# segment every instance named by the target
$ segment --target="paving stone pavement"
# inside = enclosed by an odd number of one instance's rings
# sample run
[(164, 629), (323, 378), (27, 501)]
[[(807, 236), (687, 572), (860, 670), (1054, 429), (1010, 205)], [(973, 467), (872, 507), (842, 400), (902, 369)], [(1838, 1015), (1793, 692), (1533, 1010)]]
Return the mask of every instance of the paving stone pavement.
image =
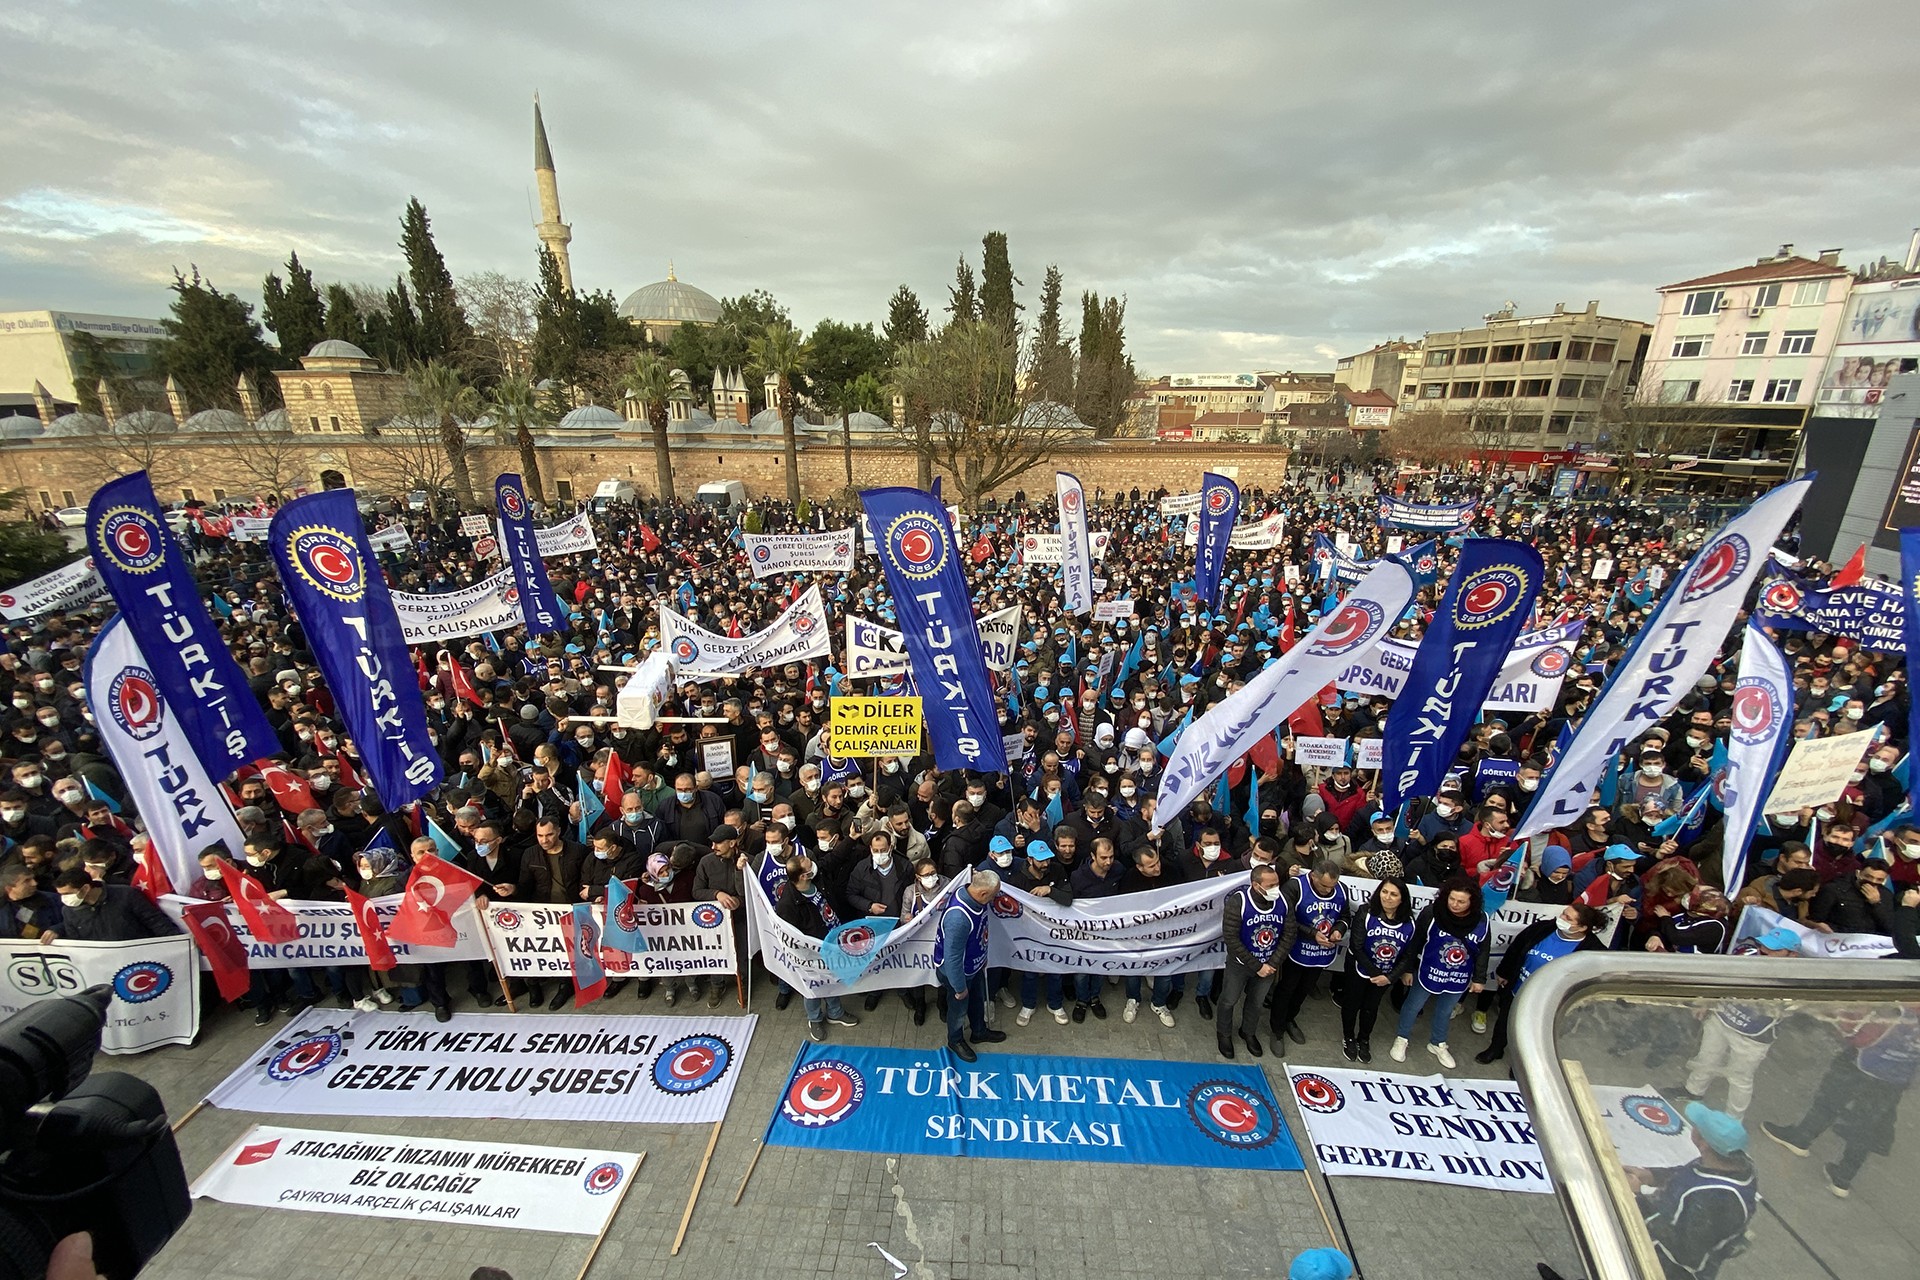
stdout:
[[(197, 1176), (253, 1123), (468, 1139), (499, 1137), (556, 1145), (642, 1150), (647, 1156), (589, 1275), (605, 1280), (676, 1276), (894, 1277), (874, 1243), (906, 1263), (910, 1280), (1011, 1280), (1015, 1277), (1283, 1276), (1293, 1253), (1330, 1242), (1305, 1176), (1301, 1174), (828, 1152), (768, 1147), (738, 1208), (730, 1205), (806, 1031), (798, 1001), (784, 1012), (756, 997), (760, 1019), (682, 1254), (668, 1252), (710, 1128), (473, 1120), (259, 1116), (204, 1107), (178, 1135), (189, 1177)], [(200, 1200), (191, 1219), (144, 1274), (154, 1280), (307, 1280), (464, 1280), (477, 1265), (499, 1266), (518, 1280), (572, 1280), (591, 1246), (586, 1237), (252, 1208)], [(1553, 1197), (1346, 1177), (1326, 1205), (1368, 1280), (1533, 1280), (1541, 1258), (1577, 1275), (1567, 1228)], [(1058, 1027), (1044, 1011), (1025, 1029), (1000, 1008), (1006, 1051), (1077, 1056), (1218, 1061), (1212, 1031), (1187, 1000), (1169, 1030), (1147, 1015), (1126, 1026), (1118, 988), (1111, 988), (1108, 1020)], [(222, 1008), (208, 1017), (199, 1045), (102, 1062), (102, 1069), (130, 1070), (156, 1084), (177, 1117), (271, 1037), (244, 1013)], [(879, 1047), (937, 1047), (943, 1035), (934, 1022), (917, 1029), (902, 1002), (890, 995), (864, 1019), (858, 1029), (830, 1028), (834, 1039)], [(1291, 1062), (1340, 1065), (1337, 1012), (1321, 997), (1301, 1017), (1309, 1043), (1287, 1046)], [(1307, 1141), (1277, 1057), (1260, 1060), (1299, 1145)], [(1471, 1061), (1484, 1039), (1468, 1033), (1464, 1016), (1454, 1030), (1460, 1076), (1500, 1075)], [(634, 998), (632, 989), (597, 1007), (611, 1014), (696, 1013)], [(1424, 1073), (1434, 1064), (1418, 1052), (1401, 1070)], [(1376, 1065), (1392, 1068), (1378, 1036)]]

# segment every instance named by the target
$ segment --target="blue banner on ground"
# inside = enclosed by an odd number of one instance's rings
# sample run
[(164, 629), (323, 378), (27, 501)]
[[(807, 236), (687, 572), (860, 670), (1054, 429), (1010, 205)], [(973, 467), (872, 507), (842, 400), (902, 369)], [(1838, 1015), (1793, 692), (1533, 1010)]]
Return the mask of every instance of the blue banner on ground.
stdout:
[(1302, 1158), (1262, 1072), (1254, 1067), (1207, 1063), (983, 1054), (976, 1064), (963, 1063), (949, 1052), (805, 1044), (769, 1121), (767, 1144), (876, 1153), (1145, 1164), (1279, 1171), (1303, 1169)]
[(1818, 632), (1847, 638), (1882, 653), (1906, 651), (1904, 595), (1900, 587), (1866, 580), (1846, 587), (1828, 589), (1804, 584), (1787, 575), (1777, 572), (1763, 584), (1755, 614), (1762, 625), (1780, 629)]
[(294, 499), (276, 512), (269, 527), (269, 547), (289, 603), (296, 613), (343, 722), (385, 809), (396, 811), (434, 790), (444, 776), (441, 756), (428, 734), (425, 706), (386, 582), (369, 547), (352, 489), (336, 489)]
[(1419, 504), (1384, 496), (1379, 499), (1379, 520), (1382, 526), (1416, 529), (1439, 532), (1453, 532), (1465, 527), (1472, 522), (1475, 504), (1472, 500), (1450, 504)]
[(915, 681), (922, 692), (922, 709), (938, 769), (971, 769), (990, 774), (1008, 771), (992, 684), (973, 611), (970, 590), (951, 526), (936, 497), (908, 486), (864, 490), (860, 497), (873, 530)]
[(201, 599), (188, 560), (165, 523), (146, 471), (138, 471), (102, 485), (87, 504), (87, 540), (96, 570), (114, 600), (139, 651), (145, 656), (161, 703), (176, 709), (178, 723), (194, 755), (217, 782), (254, 761), (284, 750)]
[(1205, 610), (1211, 611), (1217, 607), (1221, 580), (1234, 526), (1240, 509), (1240, 493), (1236, 484), (1227, 477), (1208, 472), (1203, 474), (1203, 479), (1195, 561), (1195, 590)]
[(554, 596), (539, 550), (521, 477), (514, 473), (504, 473), (496, 479), (496, 501), (501, 530), (501, 543), (517, 585), (528, 634), (533, 636), (565, 629), (565, 616)]

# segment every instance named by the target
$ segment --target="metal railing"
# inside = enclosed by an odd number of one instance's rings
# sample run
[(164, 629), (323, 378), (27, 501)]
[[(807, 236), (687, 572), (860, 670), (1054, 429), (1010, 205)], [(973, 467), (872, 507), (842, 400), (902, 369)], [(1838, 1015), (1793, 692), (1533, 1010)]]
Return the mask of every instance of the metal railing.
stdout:
[(1920, 961), (1803, 959), (1678, 955), (1636, 957), (1605, 952), (1570, 956), (1545, 966), (1527, 980), (1512, 1008), (1513, 1073), (1526, 1098), (1544, 1160), (1590, 1280), (1661, 1280), (1663, 1272), (1652, 1256), (1648, 1235), (1627, 1191), (1619, 1167), (1596, 1128), (1581, 1063), (1562, 1054), (1561, 1016), (1580, 1001), (1595, 998), (1644, 998), (1666, 1002), (1734, 997), (1871, 1003), (1920, 1000)]

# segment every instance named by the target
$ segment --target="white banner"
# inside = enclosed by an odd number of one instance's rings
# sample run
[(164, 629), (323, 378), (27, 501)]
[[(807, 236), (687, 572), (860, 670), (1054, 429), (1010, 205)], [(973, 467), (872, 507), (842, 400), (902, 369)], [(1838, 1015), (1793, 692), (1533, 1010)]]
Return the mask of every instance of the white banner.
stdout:
[(1295, 763), (1302, 766), (1336, 767), (1348, 764), (1348, 739), (1337, 737), (1295, 736)]
[(429, 1014), (366, 1013), (313, 1007), (286, 1025), (258, 1058), (240, 1067), (207, 1095), (207, 1101), (222, 1108), (271, 1114), (343, 1116), (418, 1116), (637, 1123), (710, 1123), (723, 1119), (754, 1029), (754, 1016), (650, 1017), (552, 1013), (533, 1020), (506, 1014), (457, 1014), (443, 1024)]
[(1354, 767), (1363, 770), (1380, 770), (1384, 763), (1384, 739), (1374, 737), (1354, 739), (1355, 753)]
[[(851, 680), (907, 673), (911, 668), (901, 632), (849, 614), (846, 629), (847, 675)], [(1016, 605), (976, 618), (976, 625), (988, 668), (997, 671), (1010, 671), (1017, 650), (1022, 611), (1021, 606)]]
[(1460, 1080), (1325, 1067), (1297, 1068), (1289, 1065), (1286, 1070), (1323, 1175), (1377, 1177), (1546, 1194), (1552, 1189), (1520, 1089), (1508, 1080)]
[(1223, 918), (1225, 898), (1246, 882), (1243, 874), (1062, 906), (1007, 886), (990, 906), (989, 963), (993, 966), (1060, 974), (1161, 975), (1216, 969), (1224, 963)]
[(1069, 615), (1086, 614), (1092, 608), (1091, 565), (1087, 515), (1084, 492), (1078, 479), (1068, 472), (1056, 471), (1056, 492), (1062, 548), (1061, 554), (1063, 606)]
[(192, 940), (183, 935), (123, 942), (93, 942), (18, 940), (0, 942), (0, 1019), (42, 1000), (64, 998), (100, 984), (113, 989), (100, 1044), (108, 1054), (133, 1054), (164, 1045), (190, 1045), (199, 1029), (200, 1003)]
[(742, 674), (757, 669), (830, 653), (830, 628), (817, 584), (791, 603), (767, 629), (739, 638), (718, 635), (701, 628), (662, 602), (659, 607), (662, 641), (679, 677), (711, 677)]
[[(1230, 549), (1243, 550), (1269, 550), (1278, 545), (1284, 536), (1284, 515), (1276, 513), (1257, 521), (1234, 525), (1229, 543)], [(1198, 521), (1189, 523), (1185, 543), (1188, 547), (1198, 547)]]
[(219, 842), (236, 858), (242, 851), (244, 837), (222, 791), (195, 754), (178, 718), (164, 702), (145, 658), (123, 618), (116, 614), (95, 638), (84, 666), (84, 682), (100, 742), (120, 773), (130, 801), (140, 814), (173, 887), (184, 888), (203, 874), (196, 860), (201, 849)]
[(494, 530), (492, 518), (484, 513), (467, 513), (460, 516), (459, 527), (460, 534), (470, 539), (475, 539), (493, 534)]
[(94, 568), (91, 557), (87, 557), (0, 593), (0, 616), (10, 621), (19, 620), (52, 610), (76, 608), (108, 597), (105, 585)]
[[(1572, 669), (1574, 650), (1584, 627), (1583, 621), (1521, 634), (1504, 662), (1482, 710), (1546, 710), (1556, 704), (1565, 675)], [(1389, 637), (1377, 650), (1354, 661), (1333, 680), (1338, 690), (1398, 699), (1419, 644)]]
[(488, 1226), (592, 1236), (603, 1231), (642, 1158), (634, 1153), (547, 1147), (506, 1140), (478, 1142), (429, 1137), (322, 1131), (254, 1125), (191, 1185), (191, 1195), (239, 1205), (361, 1216)]
[[(631, 954), (603, 944), (599, 958), (608, 978), (652, 978), (734, 973), (736, 968), (729, 912), (714, 902), (663, 905), (634, 904), (622, 923), (637, 930), (647, 943), (645, 951)], [(493, 940), (501, 973), (508, 978), (536, 978), (573, 974), (565, 940), (573, 918), (569, 907), (502, 904), (495, 902), (486, 907), (487, 925)], [(596, 904), (593, 916), (604, 923), (604, 905)]]
[(1816, 808), (1837, 800), (1852, 780), (1852, 775), (1866, 751), (1877, 739), (1873, 732), (1855, 732), (1831, 737), (1803, 739), (1794, 744), (1764, 805), (1767, 814), (1789, 813), (1805, 808)]
[(1514, 833), (1518, 840), (1570, 823), (1588, 807), (1607, 762), (1675, 709), (1715, 658), (1749, 588), (1781, 532), (1799, 506), (1812, 479), (1806, 476), (1780, 485), (1757, 500), (1714, 535), (1689, 562), (1673, 588), (1639, 630), (1629, 650), (1582, 721), (1571, 743), (1542, 781), (1538, 793)]
[[(365, 965), (367, 961), (362, 939), (351, 909), (343, 902), (283, 899), (279, 903), (296, 915), (300, 937), (289, 943), (275, 943), (255, 938), (237, 907), (229, 901), (225, 910), (229, 926), (246, 950), (251, 969), (280, 969), (327, 965)], [(389, 947), (402, 964), (491, 959), (474, 905), (470, 901), (450, 917), (458, 938), (453, 947), (417, 947), (389, 938)], [(404, 894), (394, 893), (369, 900), (384, 928), (391, 924)], [(161, 898), (159, 906), (176, 924), (182, 922), (184, 909), (200, 901), (175, 895)], [(210, 967), (201, 956), (200, 968)]]
[(1410, 573), (1399, 561), (1380, 561), (1339, 607), (1326, 615), (1292, 650), (1270, 662), (1243, 687), (1212, 707), (1178, 736), (1159, 785), (1157, 811), (1171, 814), (1180, 810), (1258, 741), (1324, 687), (1341, 669), (1377, 646), (1405, 610), (1415, 591)]
[(1101, 602), (1095, 605), (1093, 618), (1097, 622), (1112, 623), (1130, 617), (1135, 609), (1131, 597), (1118, 600)]
[[(1028, 533), (1021, 536), (1019, 547), (1021, 563), (1028, 565), (1058, 565), (1062, 563), (1063, 547), (1062, 536), (1057, 533)], [(1103, 560), (1111, 535), (1107, 530), (1089, 533), (1088, 541), (1090, 557), (1096, 561)]]
[(851, 572), (853, 565), (853, 528), (807, 533), (769, 534), (743, 534), (748, 559), (754, 579), (763, 579), (789, 572)]
[(597, 549), (597, 539), (587, 512), (583, 510), (568, 520), (545, 528), (535, 530), (536, 547), (542, 558), (593, 551)]
[(758, 951), (768, 972), (810, 998), (931, 985), (937, 980), (933, 957), (941, 905), (962, 880), (957, 876), (936, 904), (885, 935), (873, 948), (873, 959), (854, 983), (845, 983), (835, 976), (821, 956), (821, 941), (800, 933), (775, 915), (771, 899), (759, 876), (750, 870), (745, 877), (745, 893), (750, 947)]
[[(1742, 944), (1775, 929), (1784, 929), (1796, 936), (1800, 955), (1819, 958), (1880, 958), (1895, 955), (1897, 950), (1891, 937), (1886, 935), (1851, 933), (1822, 933), (1765, 908), (1749, 905), (1742, 910), (1728, 949), (1730, 953), (1742, 954)], [(1881, 893), (1899, 893), (1899, 886), (1888, 886)]]
[[(272, 518), (263, 516), (235, 516), (230, 519), (229, 538), (236, 542), (266, 542)], [(377, 549), (403, 549), (410, 544), (410, 539), (404, 527), (395, 526), (370, 537), (371, 544)], [(399, 539), (397, 547), (391, 547), (391, 536), (397, 532)], [(381, 537), (389, 539), (388, 543), (380, 542)]]
[(1196, 492), (1189, 494), (1185, 493), (1161, 499), (1158, 505), (1159, 514), (1163, 517), (1190, 516), (1197, 514), (1201, 508), (1202, 495)]
[(460, 639), (486, 632), (517, 627), (523, 623), (517, 586), (511, 568), (504, 568), (480, 582), (452, 592), (421, 594), (396, 591), (390, 592), (406, 643), (414, 645)]

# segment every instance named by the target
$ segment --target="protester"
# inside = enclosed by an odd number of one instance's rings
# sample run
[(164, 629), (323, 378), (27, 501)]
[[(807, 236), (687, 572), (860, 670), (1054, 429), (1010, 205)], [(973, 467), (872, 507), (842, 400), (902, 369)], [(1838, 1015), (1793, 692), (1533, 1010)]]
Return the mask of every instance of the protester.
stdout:
[(1394, 988), (1392, 979), (1400, 957), (1414, 932), (1414, 912), (1408, 886), (1403, 878), (1392, 876), (1383, 878), (1353, 921), (1352, 940), (1346, 951), (1345, 983), (1340, 999), (1344, 1054), (1348, 1061), (1371, 1062), (1371, 1039), (1382, 999), (1392, 992), (1397, 1002), (1403, 998), (1401, 989)]
[(1419, 1015), (1430, 1001), (1433, 1006), (1427, 1050), (1449, 1069), (1456, 1065), (1448, 1044), (1448, 1025), (1462, 994), (1482, 991), (1489, 964), (1489, 925), (1482, 907), (1479, 887), (1466, 877), (1457, 877), (1443, 884), (1436, 898), (1417, 918), (1412, 936), (1396, 962), (1394, 974), (1409, 991), (1398, 1020), (1397, 1035), (1388, 1055), (1396, 1062), (1405, 1061), (1411, 1033)]

